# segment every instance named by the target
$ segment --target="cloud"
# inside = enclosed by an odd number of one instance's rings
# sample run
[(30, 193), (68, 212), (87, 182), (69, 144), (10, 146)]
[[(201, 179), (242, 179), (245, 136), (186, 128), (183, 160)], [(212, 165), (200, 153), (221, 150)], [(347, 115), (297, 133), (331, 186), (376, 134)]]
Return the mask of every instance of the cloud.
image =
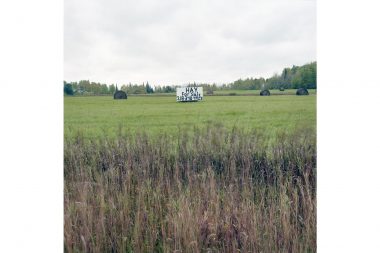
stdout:
[(316, 60), (316, 1), (285, 0), (281, 1), (247, 1), (203, 1), (199, 0), (185, 1), (163, 0), (159, 1), (147, 0), (134, 1), (112, 0), (65, 0), (64, 43), (64, 79), (70, 81), (86, 79), (108, 83), (140, 83), (147, 81), (152, 84), (182, 84), (190, 82), (212, 82), (223, 83), (250, 76), (257, 77), (262, 76), (267, 77), (286, 66), (299, 65)]

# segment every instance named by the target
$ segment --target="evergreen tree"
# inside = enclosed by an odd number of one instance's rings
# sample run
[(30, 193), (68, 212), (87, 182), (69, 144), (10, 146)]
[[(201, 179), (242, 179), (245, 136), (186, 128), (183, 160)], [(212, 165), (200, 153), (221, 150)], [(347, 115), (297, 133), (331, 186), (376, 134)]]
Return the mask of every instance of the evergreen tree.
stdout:
[(64, 80), (64, 93), (67, 95), (74, 95), (74, 90), (73, 92), (72, 84), (70, 83), (66, 83)]

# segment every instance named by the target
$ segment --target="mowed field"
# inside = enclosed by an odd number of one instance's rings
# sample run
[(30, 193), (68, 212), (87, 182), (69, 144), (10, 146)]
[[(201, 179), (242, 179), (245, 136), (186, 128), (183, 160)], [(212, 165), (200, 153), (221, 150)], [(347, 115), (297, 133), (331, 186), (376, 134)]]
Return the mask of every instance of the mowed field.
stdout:
[(151, 134), (164, 133), (175, 135), (184, 128), (200, 127), (201, 128), (216, 124), (222, 124), (228, 128), (239, 127), (240, 129), (257, 130), (270, 135), (280, 131), (290, 132), (297, 128), (315, 128), (316, 122), (316, 95), (312, 94), (308, 96), (301, 96), (289, 95), (262, 97), (258, 96), (205, 96), (203, 101), (190, 103), (177, 103), (175, 97), (139, 96), (131, 96), (126, 100), (114, 100), (111, 96), (87, 97), (64, 97), (64, 128), (65, 138), (75, 136), (79, 133), (86, 138), (108, 137), (113, 138), (121, 133), (134, 133), (138, 131), (144, 131)]

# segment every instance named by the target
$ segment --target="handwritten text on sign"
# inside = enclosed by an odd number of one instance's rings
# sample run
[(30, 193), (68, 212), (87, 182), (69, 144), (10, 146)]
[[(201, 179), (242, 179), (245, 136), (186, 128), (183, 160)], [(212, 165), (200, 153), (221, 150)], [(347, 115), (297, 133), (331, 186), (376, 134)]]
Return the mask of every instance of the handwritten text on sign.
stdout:
[(177, 102), (197, 101), (204, 99), (203, 98), (203, 87), (184, 87), (182, 88), (177, 88), (176, 93), (177, 98)]

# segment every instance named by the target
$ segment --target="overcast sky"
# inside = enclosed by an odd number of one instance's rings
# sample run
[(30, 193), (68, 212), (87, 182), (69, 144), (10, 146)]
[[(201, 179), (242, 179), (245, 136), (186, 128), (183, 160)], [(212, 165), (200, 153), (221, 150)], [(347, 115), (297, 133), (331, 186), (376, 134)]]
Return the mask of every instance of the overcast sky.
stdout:
[(283, 68), (307, 63), (316, 60), (316, 2), (312, 0), (246, 0), (241, 1), (215, 0), (134, 0), (65, 0), (64, 41), (64, 80), (69, 81), (87, 80), (111, 84), (141, 83), (148, 81), (153, 85), (178, 85), (191, 82), (226, 83), (242, 78), (251, 77), (269, 77), (275, 72), (280, 73)]

